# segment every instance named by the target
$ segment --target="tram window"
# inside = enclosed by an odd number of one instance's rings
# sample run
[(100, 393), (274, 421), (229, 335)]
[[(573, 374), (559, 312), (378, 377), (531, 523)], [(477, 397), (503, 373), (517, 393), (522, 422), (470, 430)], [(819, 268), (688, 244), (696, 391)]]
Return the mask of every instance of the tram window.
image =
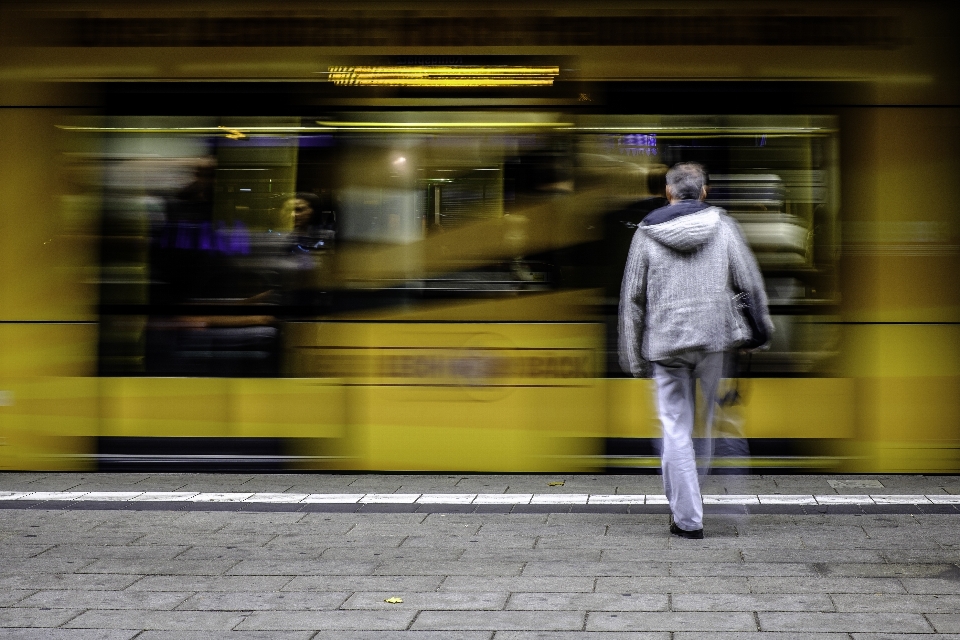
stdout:
[[(100, 135), (95, 158), (102, 166), (101, 371), (109, 375), (273, 376), (310, 374), (285, 366), (284, 331), (291, 321), (307, 322), (483, 301), (492, 305), (485, 318), (497, 320), (497, 301), (569, 288), (599, 293), (592, 317), (613, 323), (626, 249), (644, 214), (663, 204), (662, 175), (669, 164), (690, 159), (706, 164), (711, 176), (709, 199), (738, 219), (765, 275), (778, 329), (772, 350), (755, 358), (754, 370), (778, 373), (824, 372), (837, 345), (828, 315), (837, 303), (837, 152), (833, 120), (807, 117), (565, 116), (554, 113), (512, 115), (454, 112), (443, 114), (354, 114), (332, 119), (114, 118)], [(608, 374), (617, 376), (614, 335), (608, 336)]]

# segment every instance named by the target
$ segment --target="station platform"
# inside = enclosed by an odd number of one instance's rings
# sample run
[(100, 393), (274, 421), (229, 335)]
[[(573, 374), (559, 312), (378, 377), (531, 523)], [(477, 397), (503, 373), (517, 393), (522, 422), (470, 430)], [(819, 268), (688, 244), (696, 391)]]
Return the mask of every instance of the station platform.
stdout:
[(373, 640), (694, 639), (867, 640), (960, 637), (960, 476), (715, 475), (704, 478), (705, 540), (671, 537), (660, 477), (645, 475), (320, 474), (50, 473), (2, 472), (0, 476), (0, 638), (90, 640), (220, 639)]

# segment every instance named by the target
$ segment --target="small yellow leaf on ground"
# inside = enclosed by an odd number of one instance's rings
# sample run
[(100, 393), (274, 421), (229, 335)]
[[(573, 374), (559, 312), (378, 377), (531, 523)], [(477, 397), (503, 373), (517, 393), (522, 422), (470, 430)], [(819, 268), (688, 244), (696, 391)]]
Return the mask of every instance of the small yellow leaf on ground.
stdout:
[(563, 486), (565, 482), (566, 481), (557, 481), (555, 482), (550, 482), (549, 481), (548, 486)]
[(387, 603), (394, 604), (398, 604), (403, 602), (402, 598), (396, 597), (391, 597), (384, 600)]

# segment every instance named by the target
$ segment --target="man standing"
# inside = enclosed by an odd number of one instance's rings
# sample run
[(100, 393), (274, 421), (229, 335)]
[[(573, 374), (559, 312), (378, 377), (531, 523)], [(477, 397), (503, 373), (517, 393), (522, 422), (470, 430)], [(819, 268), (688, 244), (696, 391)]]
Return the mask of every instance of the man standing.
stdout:
[(663, 433), (661, 456), (664, 488), (672, 512), (670, 533), (686, 538), (703, 539), (702, 502), (692, 435), (696, 397), (695, 383), (698, 379), (704, 400), (706, 435), (709, 439), (717, 387), (723, 370), (724, 352), (749, 343), (753, 337), (743, 301), (756, 319), (757, 331), (764, 342), (773, 329), (761, 274), (736, 222), (721, 209), (705, 203), (707, 172), (697, 163), (678, 163), (666, 175), (668, 205), (648, 214), (633, 237), (622, 284), (619, 316), (620, 366), (637, 378), (649, 375), (649, 363), (656, 383), (657, 405)]

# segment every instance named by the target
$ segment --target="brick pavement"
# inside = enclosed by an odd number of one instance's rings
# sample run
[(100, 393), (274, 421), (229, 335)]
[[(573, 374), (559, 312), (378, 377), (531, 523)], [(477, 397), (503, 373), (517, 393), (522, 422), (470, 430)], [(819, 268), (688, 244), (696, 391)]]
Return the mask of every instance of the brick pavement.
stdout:
[[(418, 640), (649, 639), (666, 640), (960, 638), (960, 516), (948, 497), (960, 494), (960, 478), (912, 476), (714, 476), (705, 481), (705, 493), (718, 498), (706, 506), (705, 541), (682, 540), (668, 535), (662, 503), (590, 504), (590, 496), (658, 496), (660, 487), (656, 476), (472, 475), (330, 475), (68, 474), (0, 473), (0, 492), (31, 494), (34, 500), (0, 500), (0, 638), (87, 640), (253, 638)], [(189, 494), (418, 495), (530, 495), (522, 503), (398, 502), (309, 503), (164, 500), (130, 501), (129, 496), (161, 491)], [(763, 504), (763, 497), (778, 496), (875, 496), (866, 501)], [(126, 493), (111, 500), (79, 498), (92, 492)], [(721, 496), (760, 496), (756, 501), (724, 500)]]

